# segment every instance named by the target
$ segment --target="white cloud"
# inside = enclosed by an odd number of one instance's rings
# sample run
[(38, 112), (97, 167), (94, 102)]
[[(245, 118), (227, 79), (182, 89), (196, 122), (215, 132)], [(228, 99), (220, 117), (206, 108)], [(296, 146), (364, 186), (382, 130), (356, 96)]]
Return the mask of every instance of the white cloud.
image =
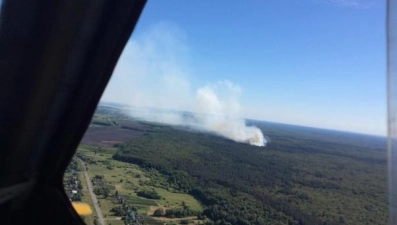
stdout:
[(185, 61), (187, 54), (187, 48), (183, 41), (185, 36), (181, 30), (170, 24), (161, 23), (151, 28), (143, 34), (136, 37), (129, 41), (115, 69), (114, 75), (105, 92), (102, 100), (107, 101), (114, 101), (142, 107), (153, 107), (188, 110), (190, 105), (187, 99), (192, 99), (193, 95), (191, 89)]

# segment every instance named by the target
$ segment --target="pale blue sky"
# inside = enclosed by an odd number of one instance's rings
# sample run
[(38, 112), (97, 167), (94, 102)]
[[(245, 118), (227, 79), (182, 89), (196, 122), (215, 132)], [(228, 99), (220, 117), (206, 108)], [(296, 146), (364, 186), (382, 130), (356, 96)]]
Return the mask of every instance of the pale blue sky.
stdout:
[[(174, 58), (182, 68), (184, 75), (193, 90), (203, 85), (220, 81), (227, 80), (241, 87), (241, 96), (240, 103), (245, 117), (270, 121), (382, 135), (386, 134), (385, 25), (385, 2), (366, 0), (273, 0), (231, 1), (215, 0), (209, 1), (153, 0), (148, 2), (131, 39), (143, 40), (147, 31), (159, 24), (167, 24), (173, 37), (171, 47), (177, 48)], [(128, 87), (125, 80), (117, 78), (124, 70), (134, 74), (134, 68), (117, 70), (103, 99), (116, 101), (119, 99), (111, 92)], [(124, 57), (135, 57), (125, 53)]]

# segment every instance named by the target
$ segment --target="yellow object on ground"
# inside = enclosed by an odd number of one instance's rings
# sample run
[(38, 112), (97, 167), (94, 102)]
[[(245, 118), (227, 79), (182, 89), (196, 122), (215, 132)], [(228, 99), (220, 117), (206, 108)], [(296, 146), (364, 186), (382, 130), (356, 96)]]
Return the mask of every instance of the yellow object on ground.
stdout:
[(88, 204), (84, 203), (80, 203), (72, 202), (72, 204), (74, 208), (79, 215), (90, 215), (92, 213), (92, 209), (91, 208)]

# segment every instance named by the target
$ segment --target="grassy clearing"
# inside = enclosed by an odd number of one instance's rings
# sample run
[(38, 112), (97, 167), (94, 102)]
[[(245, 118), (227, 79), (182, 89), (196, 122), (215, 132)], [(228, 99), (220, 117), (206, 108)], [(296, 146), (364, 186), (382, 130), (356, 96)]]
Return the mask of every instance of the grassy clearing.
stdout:
[[(105, 181), (104, 186), (110, 190), (110, 194), (114, 195), (115, 191), (126, 198), (127, 203), (133, 205), (138, 209), (138, 213), (146, 215), (149, 211), (151, 207), (166, 206), (169, 208), (176, 207), (181, 207), (183, 202), (194, 210), (202, 210), (202, 207), (198, 201), (188, 194), (176, 193), (171, 192), (164, 189), (143, 184), (145, 180), (149, 182), (152, 178), (154, 182), (164, 182), (164, 179), (157, 175), (155, 176), (150, 172), (145, 172), (137, 166), (132, 164), (116, 161), (111, 158), (114, 153), (114, 149), (101, 148), (99, 151), (99, 148), (87, 146), (84, 146), (78, 149), (79, 153), (94, 160), (96, 163), (90, 163), (87, 165), (89, 169), (87, 171), (91, 179), (96, 175), (103, 175)], [(118, 223), (110, 210), (114, 207), (120, 206), (111, 195), (106, 199), (99, 197), (100, 206), (107, 219), (113, 222)], [(137, 196), (136, 192), (145, 188), (149, 188), (154, 190), (163, 198), (158, 200), (153, 200)], [(89, 197), (88, 192), (85, 197)]]
[(132, 202), (137, 205), (147, 206), (151, 206), (156, 205), (156, 202), (152, 200), (148, 199), (135, 196), (125, 196), (125, 197), (127, 201), (128, 203), (128, 201)]
[(112, 208), (119, 205), (112, 202), (110, 198), (106, 199), (98, 199), (100, 206), (101, 209), (103, 214), (104, 214), (105, 219), (114, 219), (116, 218), (111, 211)]
[(156, 192), (164, 198), (165, 199), (158, 200), (157, 203), (158, 203), (165, 206), (172, 207), (177, 207), (182, 206), (182, 202), (183, 202), (187, 205), (193, 210), (199, 211), (203, 210), (202, 206), (201, 205), (196, 199), (191, 196), (187, 194), (177, 193), (172, 193), (160, 188), (156, 188)]
[(106, 217), (105, 220), (107, 224), (108, 225), (124, 225), (124, 222), (123, 221), (118, 219), (114, 219), (106, 220)]

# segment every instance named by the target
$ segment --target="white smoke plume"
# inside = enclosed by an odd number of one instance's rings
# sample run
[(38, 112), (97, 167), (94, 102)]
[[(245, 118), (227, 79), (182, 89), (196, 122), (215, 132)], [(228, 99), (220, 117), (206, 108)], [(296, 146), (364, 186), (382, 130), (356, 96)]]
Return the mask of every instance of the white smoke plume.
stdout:
[[(241, 114), (240, 98), (242, 91), (240, 87), (229, 81), (219, 81), (194, 88), (191, 81), (193, 77), (189, 77), (190, 68), (186, 67), (189, 49), (184, 43), (185, 35), (179, 28), (169, 24), (158, 24), (141, 36), (135, 37), (129, 43), (125, 49), (102, 99), (106, 101), (125, 103), (132, 106), (131, 115), (144, 120), (174, 125), (182, 125), (209, 132), (231, 139), (237, 142), (246, 143), (257, 146), (265, 146), (266, 141), (260, 129), (252, 126), (247, 126)], [(190, 112), (188, 117), (184, 112)]]
[[(241, 89), (229, 81), (224, 82), (219, 82), (217, 85), (201, 87), (197, 92), (195, 104), (195, 116), (200, 120), (194, 125), (203, 129), (220, 135), (238, 142), (248, 143), (257, 146), (264, 146), (266, 142), (262, 133), (257, 127), (247, 126), (246, 127), (245, 120), (240, 118), (240, 107), (238, 99)], [(218, 93), (224, 91), (224, 98)]]

